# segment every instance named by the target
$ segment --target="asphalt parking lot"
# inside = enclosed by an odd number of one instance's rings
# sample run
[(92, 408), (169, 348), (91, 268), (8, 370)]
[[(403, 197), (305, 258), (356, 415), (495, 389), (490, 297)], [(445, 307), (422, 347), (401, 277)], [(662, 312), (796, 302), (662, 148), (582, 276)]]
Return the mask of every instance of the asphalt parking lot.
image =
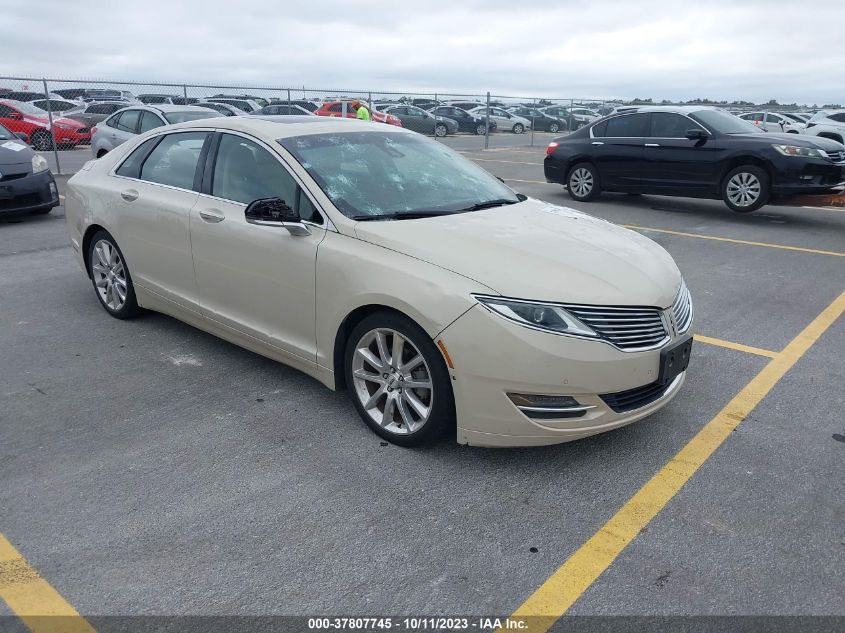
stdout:
[[(697, 340), (685, 387), (670, 405), (645, 421), (593, 438), (546, 448), (501, 450), (461, 447), (449, 441), (422, 451), (385, 445), (362, 424), (345, 394), (329, 392), (313, 379), (159, 314), (119, 322), (105, 314), (67, 244), (61, 207), (48, 216), (0, 222), (0, 555), (0, 569), (22, 556), (62, 604), (96, 622), (97, 615), (210, 614), (497, 615), (543, 613), (532, 630), (563, 629), (563, 615), (845, 615), (845, 417), (843, 413), (845, 330), (845, 210), (770, 206), (748, 216), (734, 214), (718, 201), (606, 194), (596, 203), (576, 203), (542, 176), (545, 138), (536, 147), (514, 146), (480, 152), (479, 139), (456, 139), (456, 147), (520, 192), (639, 229), (672, 253), (695, 300)], [(81, 149), (61, 157), (84, 162), (91, 155)], [(14, 578), (7, 573), (0, 590), (13, 591)], [(0, 616), (16, 612), (0, 601)]]

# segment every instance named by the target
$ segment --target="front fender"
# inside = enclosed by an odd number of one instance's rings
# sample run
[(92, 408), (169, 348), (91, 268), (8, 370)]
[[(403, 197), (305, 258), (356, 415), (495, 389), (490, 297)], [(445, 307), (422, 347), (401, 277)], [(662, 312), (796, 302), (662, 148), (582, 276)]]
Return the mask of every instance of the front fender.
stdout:
[(349, 314), (361, 307), (376, 305), (388, 307), (403, 313), (422, 327), (433, 339), (449, 325), (474, 305), (473, 292), (496, 292), (485, 285), (429, 263), (377, 245), (330, 231), (319, 247), (316, 268), (316, 318), (317, 362), (324, 368), (333, 369), (334, 349), (337, 333)]

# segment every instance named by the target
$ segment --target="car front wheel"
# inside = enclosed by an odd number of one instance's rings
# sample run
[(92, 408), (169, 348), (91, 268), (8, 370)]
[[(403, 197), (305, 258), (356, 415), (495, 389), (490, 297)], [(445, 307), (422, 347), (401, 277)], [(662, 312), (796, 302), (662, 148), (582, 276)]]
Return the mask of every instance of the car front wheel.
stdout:
[(513, 126), (512, 131), (515, 134), (523, 134), (525, 129), (523, 125), (518, 123)]
[(762, 168), (751, 165), (744, 165), (734, 169), (725, 176), (722, 187), (722, 199), (728, 208), (738, 213), (750, 213), (760, 208), (768, 202), (769, 194), (769, 178), (767, 174)]
[(576, 165), (571, 169), (567, 179), (567, 187), (570, 197), (578, 201), (589, 201), (594, 199), (599, 195), (600, 191), (598, 172), (594, 165), (590, 163), (581, 163)]
[(486, 132), (486, 126), (483, 124), (478, 124), (476, 128), (476, 134), (479, 135), (484, 135)]
[(549, 123), (548, 130), (550, 132), (555, 133), (559, 131), (560, 127), (558, 123), (554, 122), (550, 124)]
[(131, 276), (125, 262), (125, 258), (111, 235), (105, 231), (99, 231), (91, 239), (88, 252), (88, 263), (89, 273), (98, 298), (101, 304), (111, 316), (120, 319), (130, 318), (137, 315), (141, 311), (137, 303)]
[(437, 137), (445, 137), (448, 131), (446, 125), (439, 124), (434, 127), (434, 135)]
[(426, 332), (414, 322), (399, 314), (385, 311), (375, 313), (365, 318), (354, 328), (349, 337), (345, 357), (346, 382), (355, 407), (364, 421), (376, 434), (393, 443), (408, 447), (433, 443), (455, 424), (454, 402), (450, 378), (442, 356)]

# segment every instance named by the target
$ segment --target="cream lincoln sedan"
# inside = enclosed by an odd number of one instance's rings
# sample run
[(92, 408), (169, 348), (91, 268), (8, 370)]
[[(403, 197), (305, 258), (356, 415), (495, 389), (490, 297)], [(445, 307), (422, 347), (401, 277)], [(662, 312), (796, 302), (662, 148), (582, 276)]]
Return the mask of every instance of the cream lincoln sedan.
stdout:
[(487, 446), (529, 446), (569, 441), (629, 424), (664, 407), (678, 392), (684, 380), (691, 346), (692, 307), (689, 293), (672, 258), (657, 244), (638, 234), (573, 210), (524, 197), (447, 147), (414, 132), (366, 122), (296, 116), (273, 120), (250, 116), (200, 120), (150, 130), (87, 165), (67, 182), (66, 219), (72, 245), (105, 311), (122, 320), (144, 308), (159, 311), (311, 375), (331, 389), (347, 389), (360, 416), (379, 436), (404, 446), (419, 445), (451, 432), (459, 443)]

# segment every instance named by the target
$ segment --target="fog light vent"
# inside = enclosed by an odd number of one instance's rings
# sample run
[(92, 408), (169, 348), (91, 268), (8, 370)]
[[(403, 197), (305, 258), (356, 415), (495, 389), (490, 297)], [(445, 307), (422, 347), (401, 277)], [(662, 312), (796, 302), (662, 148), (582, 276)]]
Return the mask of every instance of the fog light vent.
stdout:
[(567, 395), (553, 395), (531, 394), (507, 393), (508, 397), (519, 410), (529, 418), (538, 419), (555, 419), (576, 418), (584, 416), (586, 411), (595, 407), (582, 405), (572, 397)]

